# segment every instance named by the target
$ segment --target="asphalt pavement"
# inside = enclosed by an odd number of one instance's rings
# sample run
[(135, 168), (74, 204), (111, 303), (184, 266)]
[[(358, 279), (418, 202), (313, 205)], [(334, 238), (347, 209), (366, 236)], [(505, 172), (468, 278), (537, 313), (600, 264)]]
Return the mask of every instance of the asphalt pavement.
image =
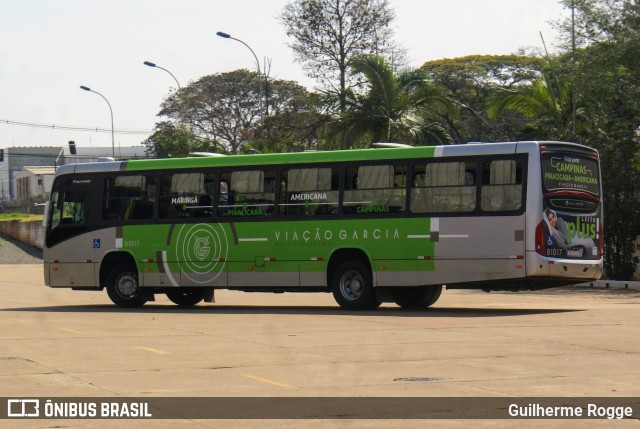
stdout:
[(27, 264), (42, 264), (42, 250), (13, 239), (4, 235), (0, 235), (0, 265)]

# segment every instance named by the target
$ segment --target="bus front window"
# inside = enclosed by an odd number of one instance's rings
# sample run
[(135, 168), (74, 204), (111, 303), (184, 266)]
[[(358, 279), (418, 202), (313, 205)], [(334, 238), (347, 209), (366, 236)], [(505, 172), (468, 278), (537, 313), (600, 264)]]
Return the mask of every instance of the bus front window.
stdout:
[(56, 191), (52, 193), (51, 201), (50, 218), (48, 225), (47, 243), (50, 245), (66, 240), (65, 239), (83, 232), (86, 225), (87, 191)]
[(85, 192), (66, 192), (61, 194), (55, 193), (52, 199), (53, 208), (52, 211), (52, 222), (51, 220), (52, 229), (54, 229), (60, 225), (84, 225), (85, 221)]

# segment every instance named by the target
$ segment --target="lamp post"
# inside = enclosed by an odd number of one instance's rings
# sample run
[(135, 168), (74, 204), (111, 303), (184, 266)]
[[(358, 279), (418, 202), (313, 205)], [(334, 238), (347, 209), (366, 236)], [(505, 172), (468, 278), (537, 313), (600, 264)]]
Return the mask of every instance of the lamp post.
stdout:
[(115, 160), (115, 145), (114, 132), (113, 115), (113, 111), (111, 106), (109, 102), (105, 96), (98, 92), (88, 87), (81, 85), (83, 86), (80, 86), (81, 89), (86, 91), (95, 93), (104, 99), (108, 105), (110, 110), (111, 118), (111, 125), (112, 145), (112, 156)]
[[(167, 69), (159, 66), (152, 62), (148, 61), (144, 61), (143, 64), (150, 67), (160, 69), (166, 72), (173, 78), (177, 85), (179, 91), (181, 90), (181, 86), (179, 82), (175, 76)], [(182, 105), (179, 98), (179, 95), (177, 95), (176, 98), (178, 102), (178, 116), (177, 121), (179, 124), (182, 119)]]
[(159, 66), (154, 63), (148, 61), (144, 61), (144, 65), (154, 68), (157, 68), (162, 70), (168, 73), (175, 81), (177, 85), (178, 89), (181, 89), (180, 83), (179, 82), (175, 76), (168, 70), (164, 68)]
[(220, 37), (237, 41), (241, 43), (249, 49), (253, 55), (256, 62), (256, 67), (259, 74), (262, 74), (260, 64), (257, 56), (253, 50), (248, 44), (241, 40), (233, 37), (227, 33), (219, 31), (215, 34)]
[[(261, 68), (260, 63), (257, 56), (252, 48), (248, 44), (241, 40), (231, 36), (227, 33), (221, 31), (217, 31), (216, 35), (223, 38), (237, 41), (241, 43), (250, 50), (254, 57), (256, 64), (256, 68), (259, 76), (263, 75)], [(265, 118), (268, 117), (268, 100), (267, 77), (265, 71), (264, 75), (265, 83)], [(259, 89), (259, 96), (261, 96), (262, 88), (262, 84), (260, 80)]]

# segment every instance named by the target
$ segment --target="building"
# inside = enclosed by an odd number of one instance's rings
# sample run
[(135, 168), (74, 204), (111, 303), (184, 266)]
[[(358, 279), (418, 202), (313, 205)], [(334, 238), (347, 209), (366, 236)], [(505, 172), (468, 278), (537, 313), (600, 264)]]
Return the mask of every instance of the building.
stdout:
[(16, 198), (19, 203), (28, 203), (32, 197), (41, 196), (47, 199), (49, 198), (55, 172), (56, 168), (53, 166), (25, 166), (21, 172), (17, 174), (15, 178), (16, 190)]
[[(0, 158), (0, 205), (19, 198), (16, 178), (27, 167), (32, 169), (37, 166), (44, 167), (53, 167), (54, 171), (58, 166), (66, 164), (94, 162), (110, 159), (114, 150), (110, 147), (71, 147), (66, 145), (61, 147), (13, 147), (1, 149)], [(145, 158), (145, 147), (141, 145), (137, 147), (130, 147), (116, 148), (116, 159), (136, 159)], [(36, 175), (31, 172), (25, 171), (20, 178), (29, 178), (29, 185), (25, 188), (27, 181), (22, 181), (21, 196), (27, 195), (27, 192), (36, 191), (30, 186), (37, 186)], [(49, 192), (51, 185), (44, 174), (42, 178), (45, 193)], [(32, 178), (36, 181), (36, 185), (31, 184)], [(31, 192), (30, 196), (35, 196)]]
[(2, 161), (0, 163), (0, 203), (5, 203), (16, 198), (16, 194), (15, 177), (27, 166), (54, 166), (58, 163), (63, 162), (60, 158), (64, 155), (62, 147), (11, 147), (3, 149)]

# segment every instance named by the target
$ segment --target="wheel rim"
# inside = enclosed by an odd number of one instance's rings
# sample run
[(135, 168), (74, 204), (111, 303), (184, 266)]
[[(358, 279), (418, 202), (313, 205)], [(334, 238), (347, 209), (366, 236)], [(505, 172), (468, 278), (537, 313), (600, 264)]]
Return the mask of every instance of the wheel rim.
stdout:
[(364, 292), (364, 279), (361, 274), (357, 271), (353, 270), (349, 270), (343, 274), (340, 280), (340, 289), (342, 296), (351, 301), (357, 300), (361, 297)]
[(138, 285), (136, 276), (131, 273), (122, 273), (118, 278), (116, 282), (115, 289), (118, 294), (119, 295), (124, 298), (132, 298), (137, 294), (138, 290)]

